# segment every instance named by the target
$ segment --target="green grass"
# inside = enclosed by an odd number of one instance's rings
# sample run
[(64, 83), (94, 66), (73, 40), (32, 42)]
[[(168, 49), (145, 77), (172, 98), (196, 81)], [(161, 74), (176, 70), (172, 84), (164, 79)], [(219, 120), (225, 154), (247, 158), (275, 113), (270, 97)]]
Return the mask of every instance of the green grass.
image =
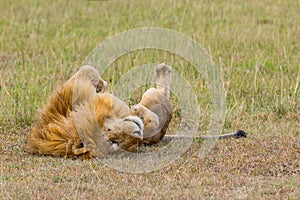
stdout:
[[(59, 199), (108, 198), (127, 199), (151, 198), (156, 199), (204, 198), (253, 199), (300, 199), (300, 134), (299, 130), (300, 114), (300, 96), (299, 92), (300, 70), (300, 2), (291, 0), (261, 1), (159, 1), (155, 0), (149, 1), (67, 1), (1, 0), (0, 7), (0, 128), (1, 180), (0, 197), (4, 199), (40, 199), (44, 198)], [(227, 115), (224, 128), (224, 133), (237, 129), (244, 129), (250, 133), (249, 138), (241, 140), (224, 140), (217, 143), (210, 156), (201, 159), (196, 156), (200, 143), (195, 142), (185, 155), (173, 164), (159, 171), (147, 174), (128, 174), (115, 171), (95, 161), (69, 160), (58, 158), (28, 155), (24, 149), (27, 134), (34, 120), (36, 111), (44, 104), (51, 92), (78, 70), (87, 55), (101, 42), (119, 32), (147, 26), (156, 26), (173, 29), (190, 36), (203, 46), (211, 55), (216, 65), (220, 67), (224, 84), (227, 91)], [(111, 69), (102, 76), (112, 84), (125, 72), (132, 67), (151, 62), (166, 62), (185, 76), (199, 95), (199, 105), (202, 109), (200, 127), (207, 125), (210, 109), (209, 94), (200, 75), (195, 75), (190, 65), (179, 57), (155, 50), (135, 52), (124, 56), (114, 63), (120, 70)], [(175, 129), (178, 124), (175, 117), (171, 129)], [(180, 114), (180, 110), (175, 110), (176, 116)]]

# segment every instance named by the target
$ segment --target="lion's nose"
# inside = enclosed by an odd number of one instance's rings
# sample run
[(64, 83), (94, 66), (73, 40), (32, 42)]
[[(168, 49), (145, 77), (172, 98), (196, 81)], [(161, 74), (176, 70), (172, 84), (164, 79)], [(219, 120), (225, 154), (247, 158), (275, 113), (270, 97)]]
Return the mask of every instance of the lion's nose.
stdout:
[(135, 131), (133, 134), (137, 135), (142, 137), (143, 135), (142, 131)]

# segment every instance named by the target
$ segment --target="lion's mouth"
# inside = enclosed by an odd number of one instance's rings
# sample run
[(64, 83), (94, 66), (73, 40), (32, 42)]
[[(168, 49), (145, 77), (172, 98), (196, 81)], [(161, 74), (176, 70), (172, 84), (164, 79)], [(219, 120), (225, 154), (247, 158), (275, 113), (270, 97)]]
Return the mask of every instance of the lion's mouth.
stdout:
[(116, 152), (120, 149), (119, 144), (120, 143), (114, 140), (109, 140), (109, 141), (111, 145), (110, 149), (114, 152)]
[(114, 140), (109, 140), (109, 142), (113, 145), (119, 145), (119, 142), (118, 142)]

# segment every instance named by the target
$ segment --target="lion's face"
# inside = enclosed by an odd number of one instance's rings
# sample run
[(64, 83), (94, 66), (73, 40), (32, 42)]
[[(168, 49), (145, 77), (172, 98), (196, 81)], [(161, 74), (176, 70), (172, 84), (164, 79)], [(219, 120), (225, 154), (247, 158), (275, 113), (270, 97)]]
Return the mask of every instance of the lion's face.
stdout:
[(128, 151), (135, 151), (137, 147), (137, 146), (141, 141), (143, 138), (143, 128), (144, 128), (142, 120), (138, 117), (134, 116), (129, 116), (122, 119), (118, 118), (108, 119), (106, 119), (103, 125), (103, 129), (104, 133), (107, 138), (112, 144), (115, 149), (115, 150), (122, 149)]

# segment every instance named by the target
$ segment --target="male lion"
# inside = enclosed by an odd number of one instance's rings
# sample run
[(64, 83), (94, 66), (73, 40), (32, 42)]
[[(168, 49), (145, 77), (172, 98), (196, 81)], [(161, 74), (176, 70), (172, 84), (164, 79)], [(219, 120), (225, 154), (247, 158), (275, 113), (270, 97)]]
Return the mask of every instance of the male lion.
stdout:
[[(142, 138), (143, 123), (137, 116), (129, 116), (129, 109), (126, 109), (126, 104), (107, 93), (97, 93), (106, 91), (107, 84), (93, 67), (87, 65), (83, 67), (59, 89), (52, 94), (44, 108), (37, 114), (37, 118), (27, 138), (27, 151), (34, 154), (50, 155), (57, 156), (90, 158), (95, 157), (103, 157), (116, 151), (120, 148), (127, 150), (133, 150)], [(104, 128), (104, 126), (109, 127), (111, 128)], [(128, 142), (132, 140), (135, 142)]]
[[(120, 148), (129, 151), (135, 151), (138, 145), (143, 143), (150, 144), (160, 141), (164, 137), (172, 115), (172, 107), (169, 99), (171, 79), (171, 68), (164, 64), (160, 64), (156, 70), (156, 88), (151, 88), (145, 92), (139, 104), (135, 105), (130, 109), (127, 104), (111, 94), (106, 93), (107, 84), (93, 67), (89, 66), (84, 66), (70, 79), (59, 89), (52, 94), (44, 108), (38, 113), (37, 118), (27, 139), (27, 149), (29, 153), (37, 154), (69, 157), (74, 158), (80, 157), (86, 159), (96, 157), (100, 158), (118, 152)], [(188, 138), (185, 136), (175, 136), (171, 135), (166, 138)], [(239, 133), (225, 135), (224, 137), (231, 137)], [(195, 138), (201, 138), (201, 136)]]

